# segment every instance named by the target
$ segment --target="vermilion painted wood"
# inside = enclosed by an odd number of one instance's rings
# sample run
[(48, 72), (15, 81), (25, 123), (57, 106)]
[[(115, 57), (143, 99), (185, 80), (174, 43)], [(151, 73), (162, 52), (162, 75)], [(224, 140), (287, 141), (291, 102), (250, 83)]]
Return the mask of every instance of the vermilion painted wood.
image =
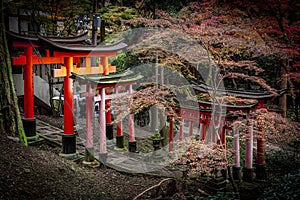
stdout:
[(174, 118), (172, 117), (170, 118), (169, 127), (170, 125), (169, 134), (169, 151), (171, 152), (173, 148), (173, 142), (174, 128)]
[[(117, 123), (117, 136), (122, 136), (123, 134), (122, 119), (121, 121)], [(119, 95), (120, 94), (120, 90), (119, 92), (120, 88), (121, 87), (116, 87), (115, 91), (117, 92), (114, 94)], [(118, 114), (122, 114), (120, 112), (120, 110)]]
[(45, 51), (46, 53), (46, 57), (50, 57), (50, 52), (47, 48)]
[(202, 128), (202, 140), (205, 140), (206, 138), (207, 124), (207, 118), (208, 117), (204, 116), (204, 122)]
[(33, 50), (32, 46), (27, 46), (25, 50), (26, 52), (26, 58), (27, 62), (24, 69), (24, 118), (30, 119), (34, 118), (34, 92), (33, 71), (32, 54)]
[(258, 100), (258, 104), (255, 109), (259, 109), (264, 107), (264, 100), (262, 99), (263, 100)]
[(108, 64), (109, 73), (112, 73), (117, 72), (116, 68), (117, 67), (110, 64)]
[(222, 125), (220, 131), (220, 137), (221, 143), (226, 149), (226, 129), (224, 123), (225, 125), (225, 121), (220, 122), (222, 123)]
[(122, 129), (123, 129), (122, 125), (122, 121), (121, 121), (117, 123), (117, 136), (122, 136), (123, 134)]
[(112, 122), (111, 114), (110, 107), (110, 100), (105, 100), (106, 104), (105, 106), (106, 108), (106, 122), (107, 124), (111, 124)]
[(264, 128), (262, 124), (261, 125), (261, 121), (258, 121), (258, 128), (260, 135), (258, 135), (257, 142), (257, 164), (261, 165), (265, 165), (266, 163), (264, 153), (265, 155), (265, 146), (264, 148), (265, 144), (264, 133)]
[(110, 72), (108, 62), (108, 57), (106, 56), (102, 56), (101, 59), (101, 64), (103, 67), (103, 75), (108, 75)]
[(115, 52), (61, 52), (55, 51), (54, 53), (54, 57), (72, 57), (70, 56), (75, 57), (104, 57), (115, 56), (118, 54)]
[(69, 78), (70, 75), (73, 70), (73, 58), (71, 57), (67, 57), (66, 59), (65, 57), (65, 61), (64, 65), (66, 66), (66, 75), (64, 79), (64, 134), (74, 134), (74, 128), (73, 105), (73, 79)]
[(189, 123), (189, 137), (192, 137), (193, 133), (193, 123), (191, 120)]
[(12, 58), (12, 65), (15, 66), (19, 66), (20, 65), (21, 66), (26, 65), (26, 55), (20, 55), (20, 56)]
[(248, 124), (246, 138), (246, 144), (245, 161), (245, 168), (250, 169), (252, 169), (253, 163), (253, 122), (252, 120), (254, 119), (249, 118), (248, 120)]
[(61, 66), (60, 69), (55, 69), (53, 70), (53, 74), (54, 78), (62, 77), (66, 77), (67, 75), (67, 70), (65, 66)]
[(103, 74), (103, 67), (104, 66), (100, 65), (96, 67), (87, 66), (85, 67), (74, 67), (74, 71), (73, 72), (79, 75), (84, 75), (99, 74)]
[(181, 118), (180, 123), (179, 137), (179, 141), (183, 141), (184, 137), (184, 122), (185, 122), (183, 118)]
[[(87, 67), (74, 67), (72, 72), (76, 73), (74, 74), (83, 75), (100, 74), (104, 74), (104, 69), (102, 65), (97, 66), (93, 67), (92, 67), (89, 65), (85, 66)], [(54, 76), (55, 78), (67, 76), (66, 75), (64, 66), (61, 66), (60, 69), (54, 69)], [(108, 70), (108, 74), (116, 72), (116, 67), (111, 65), (108, 65), (107, 70)]]
[(81, 63), (82, 65), (80, 57), (73, 57), (73, 63), (75, 63), (79, 66), (77, 67), (80, 67)]
[(18, 48), (26, 48), (30, 46), (34, 48), (38, 48), (41, 46), (34, 43), (28, 42), (23, 42), (13, 41), (13, 47)]
[[(63, 64), (64, 62), (63, 58), (61, 57), (38, 57), (37, 55), (33, 55), (32, 58), (32, 64)], [(26, 56), (22, 55), (20, 55), (20, 56), (12, 58), (12, 62), (13, 66), (26, 65)]]

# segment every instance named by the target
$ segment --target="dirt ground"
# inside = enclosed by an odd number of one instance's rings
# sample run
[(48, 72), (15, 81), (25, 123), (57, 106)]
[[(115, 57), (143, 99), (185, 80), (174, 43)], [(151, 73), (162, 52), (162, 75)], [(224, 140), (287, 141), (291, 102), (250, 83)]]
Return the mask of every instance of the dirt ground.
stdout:
[(18, 143), (0, 134), (0, 199), (132, 199), (138, 194), (147, 188), (160, 182), (164, 178), (139, 175), (132, 176), (127, 174), (122, 174), (111, 169), (83, 167), (72, 162), (64, 159), (59, 156), (60, 148), (54, 147), (50, 147), (47, 145), (25, 147)]

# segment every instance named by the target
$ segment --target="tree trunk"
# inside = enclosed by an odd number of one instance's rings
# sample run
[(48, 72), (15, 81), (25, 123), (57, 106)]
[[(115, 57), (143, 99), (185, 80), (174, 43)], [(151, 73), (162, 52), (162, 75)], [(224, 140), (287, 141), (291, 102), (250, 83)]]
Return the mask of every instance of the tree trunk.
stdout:
[[(279, 99), (279, 104), (280, 112), (284, 118), (285, 117), (287, 116), (287, 95), (285, 92)], [(282, 66), (281, 71), (282, 80), (280, 84), (280, 89), (285, 90), (287, 89), (287, 79), (286, 75), (285, 77), (286, 71)]]
[[(21, 137), (21, 141), (27, 144), (27, 141), (24, 132), (20, 114), (17, 99), (13, 82), (12, 73), (12, 69), (5, 31), (4, 15), (3, 11), (0, 16), (0, 63), (1, 64), (0, 69), (0, 112), (0, 134), (6, 134), (11, 136), (15, 136), (19, 134)], [(2, 0), (1, 1), (1, 10), (4, 10), (3, 4)]]

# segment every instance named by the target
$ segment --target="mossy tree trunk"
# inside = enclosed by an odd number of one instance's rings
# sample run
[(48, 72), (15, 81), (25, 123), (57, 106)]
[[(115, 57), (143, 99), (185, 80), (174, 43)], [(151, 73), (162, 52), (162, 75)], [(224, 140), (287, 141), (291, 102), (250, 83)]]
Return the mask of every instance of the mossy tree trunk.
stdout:
[(1, 4), (0, 25), (1, 26), (0, 31), (0, 90), (0, 134), (6, 134), (11, 136), (15, 136), (22, 133), (23, 127), (19, 110), (14, 85), (13, 86), (12, 70), (9, 52), (7, 42), (5, 30), (4, 16), (4, 12), (3, 0), (1, 0)]

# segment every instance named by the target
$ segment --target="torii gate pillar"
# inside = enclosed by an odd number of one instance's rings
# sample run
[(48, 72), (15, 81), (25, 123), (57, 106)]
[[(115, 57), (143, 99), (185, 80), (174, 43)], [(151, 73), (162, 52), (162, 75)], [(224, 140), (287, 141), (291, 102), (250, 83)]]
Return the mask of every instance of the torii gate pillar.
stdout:
[(70, 78), (71, 73), (73, 70), (73, 57), (66, 57), (64, 60), (64, 64), (66, 68), (66, 75), (64, 79), (64, 133), (62, 136), (63, 155), (69, 156), (70, 155), (76, 155), (76, 137), (74, 133), (74, 127), (73, 106), (73, 79)]
[(266, 180), (267, 178), (266, 164), (265, 157), (265, 145), (264, 132), (264, 128), (262, 123), (261, 120), (258, 120), (258, 129), (260, 133), (257, 139), (257, 153), (256, 160), (257, 158), (256, 169), (256, 178), (262, 180)]
[(27, 137), (27, 140), (34, 140), (36, 137), (36, 120), (34, 114), (34, 95), (33, 74), (33, 64), (32, 59), (33, 47), (29, 44), (26, 48), (26, 64), (24, 68), (24, 118), (22, 119), (25, 133)]

